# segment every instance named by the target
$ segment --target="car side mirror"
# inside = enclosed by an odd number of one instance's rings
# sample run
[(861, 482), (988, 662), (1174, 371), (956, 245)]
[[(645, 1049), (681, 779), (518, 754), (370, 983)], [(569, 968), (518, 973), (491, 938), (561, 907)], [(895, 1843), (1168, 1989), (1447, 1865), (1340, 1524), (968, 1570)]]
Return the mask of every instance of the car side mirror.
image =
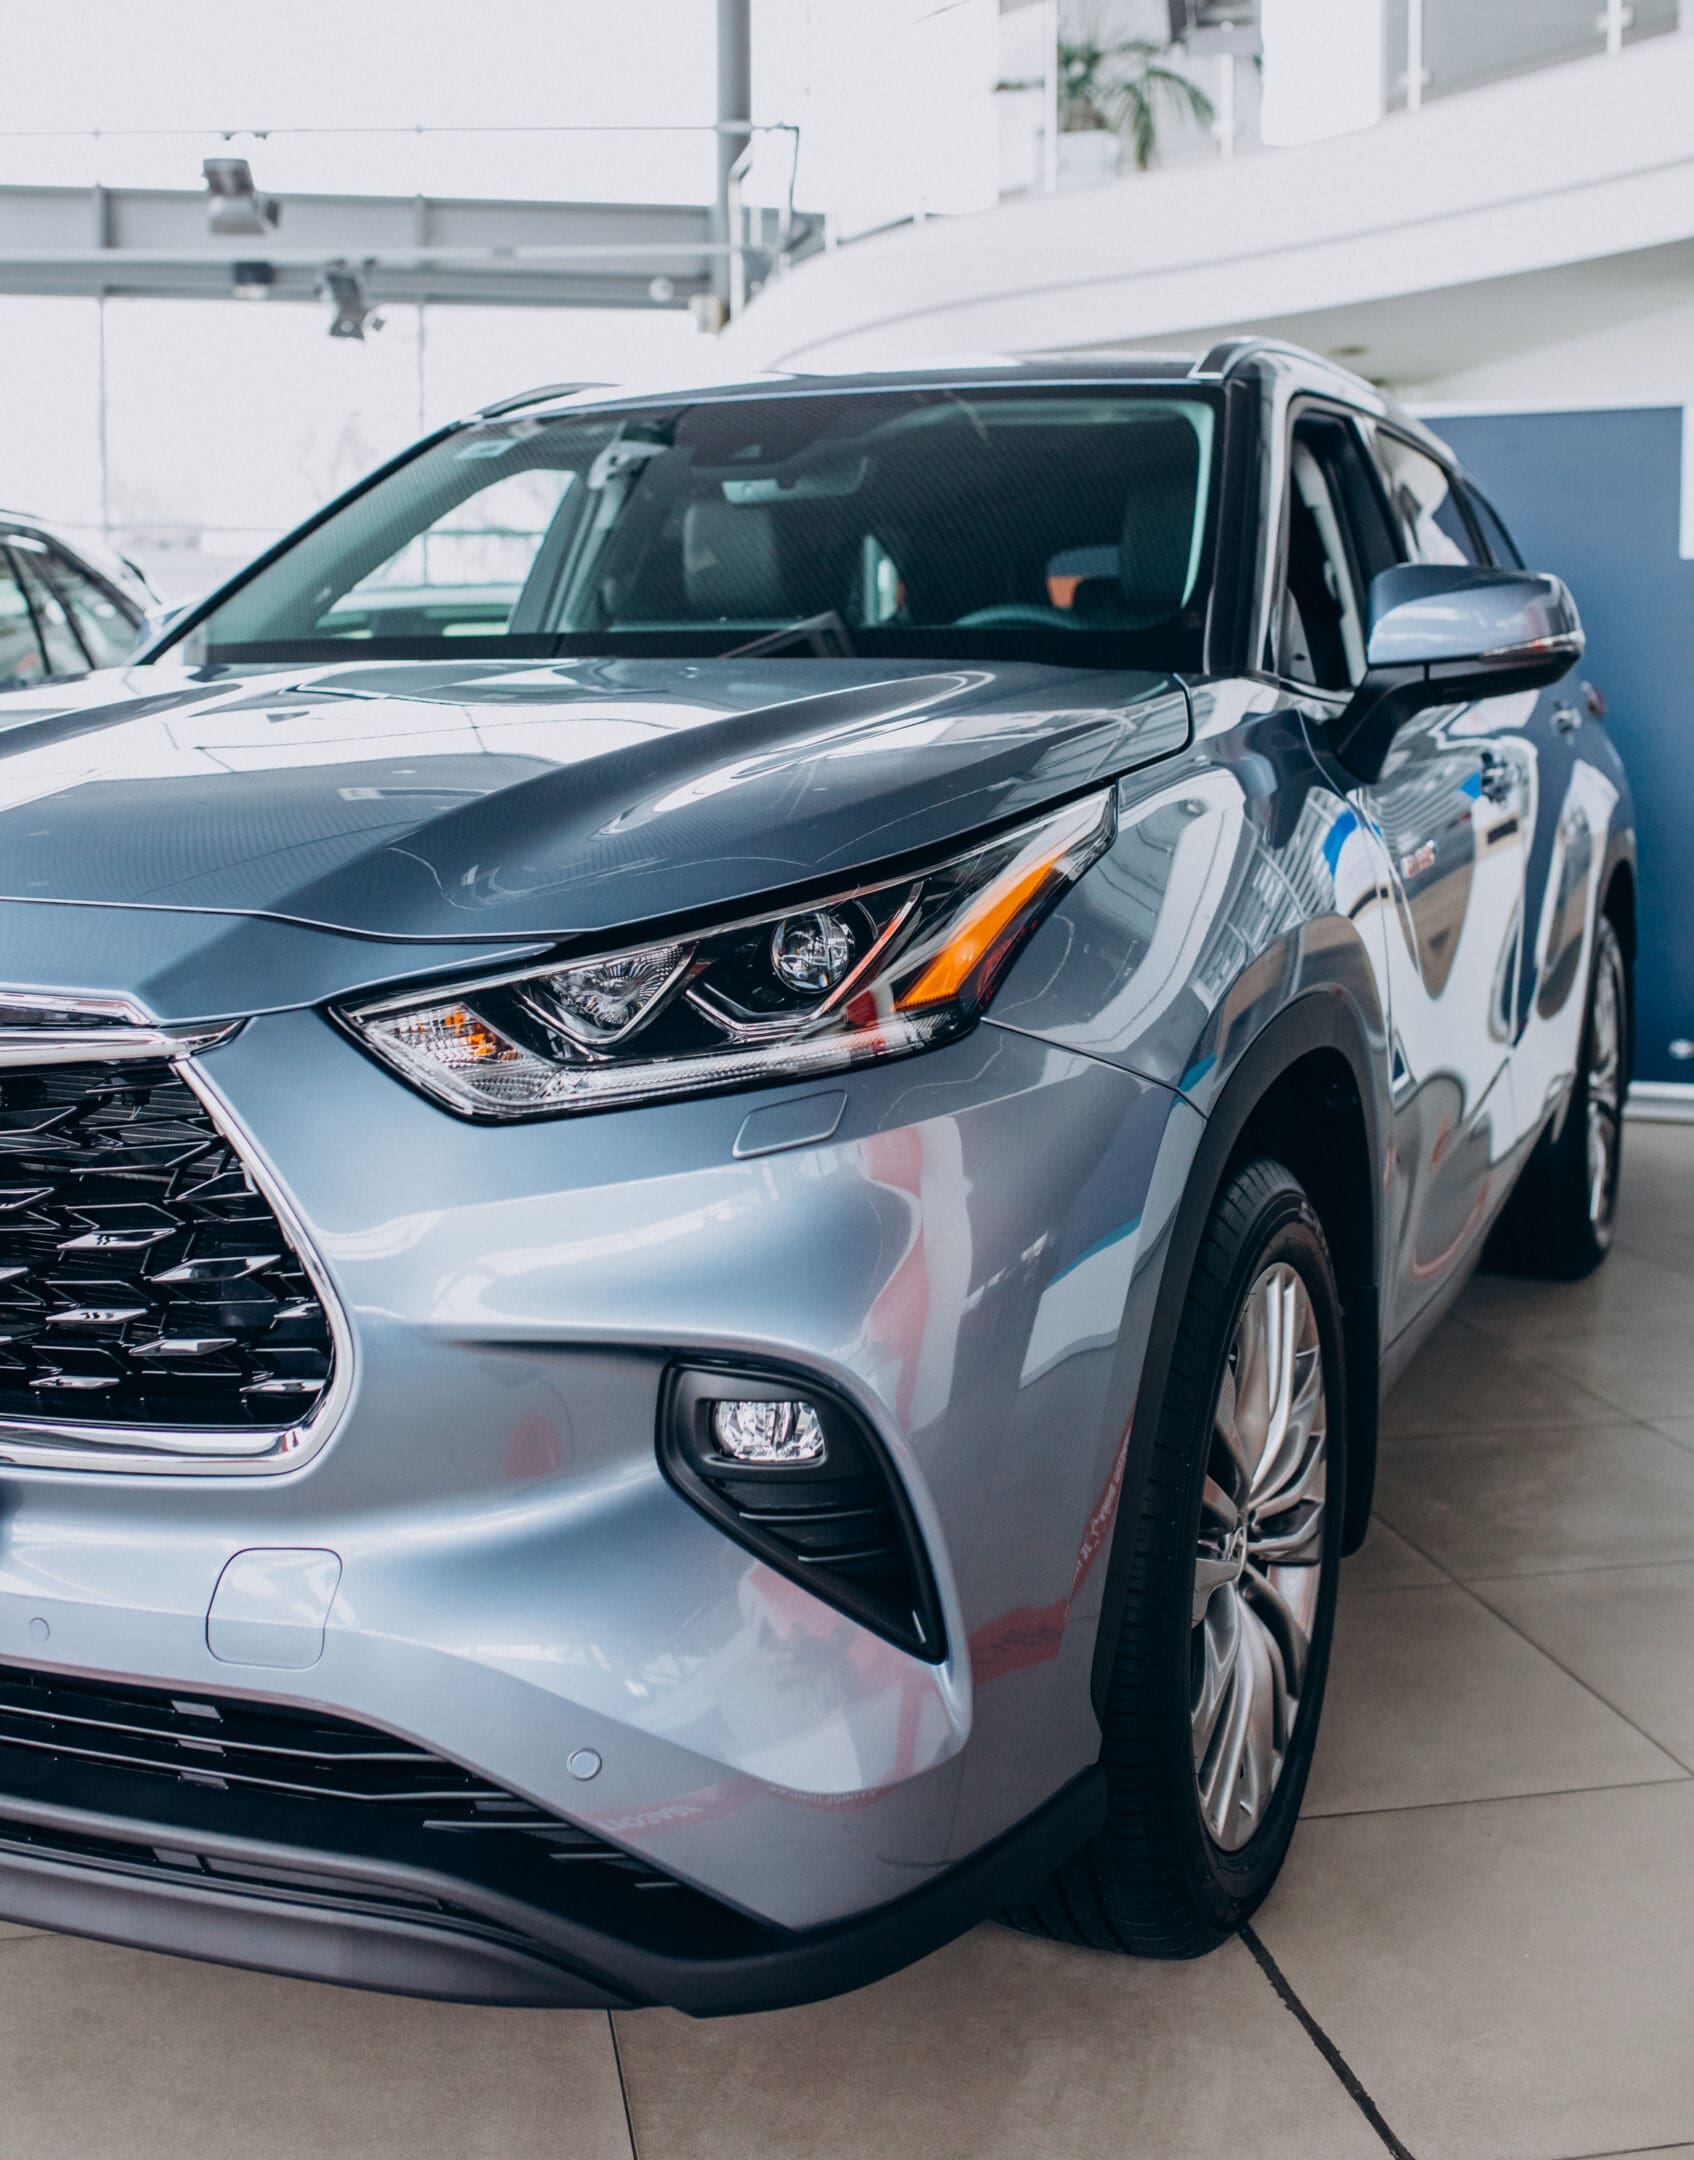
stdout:
[(1334, 724), (1331, 739), (1339, 757), (1361, 780), (1379, 777), (1395, 732), (1413, 714), (1428, 707), (1541, 688), (1559, 679), (1583, 653), (1584, 637), (1574, 600), (1558, 577), (1510, 569), (1419, 564), (1393, 566), (1372, 578), (1368, 598), (1367, 670), (1351, 701)]

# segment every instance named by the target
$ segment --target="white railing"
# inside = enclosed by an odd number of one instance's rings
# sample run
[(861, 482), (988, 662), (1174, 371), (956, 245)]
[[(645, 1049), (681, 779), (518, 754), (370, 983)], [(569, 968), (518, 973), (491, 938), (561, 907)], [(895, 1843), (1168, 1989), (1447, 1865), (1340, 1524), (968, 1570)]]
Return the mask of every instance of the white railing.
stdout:
[[(1580, 58), (1620, 56), (1637, 41), (1679, 28), (1680, 0), (1536, 0), (1535, 6), (1511, 11), (1488, 0), (1380, 0), (1381, 57), (1377, 118), (1491, 82)], [(1004, 155), (1003, 197), (1114, 178), (1110, 162), (1098, 156), (1091, 171), (1072, 171), (1060, 130), (1057, 56), (1060, 24), (1058, 0), (1003, 0), (1003, 21), (1023, 28), (1024, 65), (1006, 69), (1014, 79), (1002, 85)], [(1160, 162), (1232, 157), (1267, 147), (1258, 129), (1258, 74), (1249, 55), (1220, 41), (1204, 51), (1173, 48), (1167, 64), (1190, 73), (1211, 98), (1215, 117), (1210, 131), (1179, 127), (1161, 147)], [(1032, 30), (1043, 51), (1040, 62), (1028, 64)], [(1329, 5), (1351, 11), (1367, 0), (1329, 0)], [(918, 206), (909, 215), (920, 220), (928, 206)]]

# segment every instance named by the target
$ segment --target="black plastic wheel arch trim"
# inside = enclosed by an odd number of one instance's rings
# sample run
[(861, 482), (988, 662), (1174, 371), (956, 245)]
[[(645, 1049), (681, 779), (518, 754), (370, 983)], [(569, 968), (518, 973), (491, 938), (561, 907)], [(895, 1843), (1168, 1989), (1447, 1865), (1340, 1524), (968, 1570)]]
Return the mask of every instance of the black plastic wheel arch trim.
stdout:
[[(1314, 1049), (1336, 1049), (1351, 1066), (1362, 1108), (1371, 1163), (1382, 1162), (1373, 1068), (1360, 1021), (1350, 1002), (1339, 991), (1314, 989), (1272, 1019), (1239, 1058), (1209, 1112), (1171, 1229), (1152, 1324), (1139, 1370), (1120, 1374), (1123, 1398), (1134, 1402), (1122, 1497), (1112, 1535), (1093, 1663), (1092, 1692), (1097, 1715), (1104, 1711), (1127, 1593), (1137, 1517), (1175, 1339), (1199, 1245), (1237, 1143), (1254, 1112), (1280, 1075)], [(1375, 1262), (1360, 1295), (1342, 1307), (1348, 1441), (1345, 1480), (1343, 1553), (1355, 1552), (1367, 1529), (1376, 1463), (1380, 1376), (1379, 1299), (1381, 1234), (1379, 1181), (1373, 1176), (1368, 1248)]]

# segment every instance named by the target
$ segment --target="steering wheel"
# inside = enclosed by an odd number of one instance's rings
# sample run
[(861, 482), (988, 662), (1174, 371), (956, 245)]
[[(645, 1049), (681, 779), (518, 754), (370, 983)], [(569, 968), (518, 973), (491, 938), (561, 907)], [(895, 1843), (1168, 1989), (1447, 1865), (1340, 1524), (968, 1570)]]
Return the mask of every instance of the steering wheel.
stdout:
[(952, 626), (957, 628), (998, 627), (1052, 627), (1075, 630), (1077, 621), (1069, 612), (1045, 605), (1030, 603), (1003, 603), (974, 610), (956, 619)]

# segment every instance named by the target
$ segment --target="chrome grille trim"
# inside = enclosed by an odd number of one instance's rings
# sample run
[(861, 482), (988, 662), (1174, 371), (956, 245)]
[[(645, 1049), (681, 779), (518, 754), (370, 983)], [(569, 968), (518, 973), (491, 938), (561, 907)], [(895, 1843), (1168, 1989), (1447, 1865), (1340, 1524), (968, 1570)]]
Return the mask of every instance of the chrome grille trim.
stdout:
[[(243, 1023), (231, 1020), (177, 1030), (165, 1030), (130, 1001), (0, 990), (0, 1067), (17, 1068), (56, 1064), (152, 1058), (174, 1061), (228, 1040)], [(38, 1013), (42, 1018), (18, 1025), (16, 1015)], [(75, 1018), (75, 1025), (53, 1025), (59, 1017)]]
[[(0, 1412), (0, 1468), (185, 1475), (272, 1475), (297, 1469), (318, 1453), (334, 1431), (353, 1388), (353, 1339), (340, 1298), (308, 1235), (252, 1136), (195, 1060), (195, 1054), (231, 1039), (244, 1024), (240, 1020), (170, 1032), (130, 1001), (0, 989), (0, 1015), (34, 1008), (44, 1014), (43, 1038), (68, 1046), (53, 1056), (13, 1057), (9, 1045), (29, 1029), (0, 1024), (0, 1069), (149, 1057), (169, 1063), (174, 1074), (190, 1089), (275, 1216), (323, 1309), (332, 1344), (329, 1383), (304, 1417), (283, 1429), (209, 1426), (185, 1429)], [(89, 1024), (55, 1027), (50, 1016), (74, 1014)], [(120, 1033), (127, 1047), (114, 1052), (109, 1041)]]

